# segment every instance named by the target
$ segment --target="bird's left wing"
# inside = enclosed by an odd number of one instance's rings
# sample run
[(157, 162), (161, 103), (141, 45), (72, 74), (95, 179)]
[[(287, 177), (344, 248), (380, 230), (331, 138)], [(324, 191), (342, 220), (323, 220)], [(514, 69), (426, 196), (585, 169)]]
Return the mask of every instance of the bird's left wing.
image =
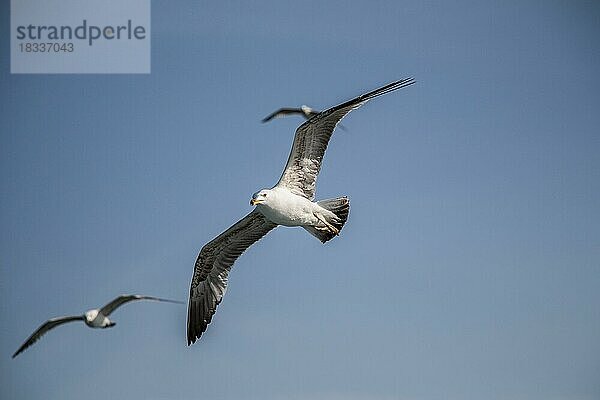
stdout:
[(284, 187), (296, 194), (314, 200), (316, 181), (327, 146), (335, 128), (341, 119), (351, 111), (359, 107), (371, 99), (415, 83), (415, 79), (409, 78), (396, 81), (324, 111), (304, 122), (296, 131), (291, 151), (287, 163), (280, 179), (276, 186)]
[(126, 303), (131, 301), (140, 300), (147, 300), (176, 303), (181, 304), (184, 303), (179, 301), (173, 300), (160, 298), (151, 296), (137, 295), (120, 295), (100, 309), (100, 313), (105, 316), (109, 316), (114, 310)]
[(203, 247), (197, 259), (191, 284), (188, 308), (187, 335), (188, 345), (194, 343), (206, 329), (226, 291), (229, 271), (237, 258), (249, 247), (278, 225), (268, 220), (259, 212), (255, 210), (249, 214)]
[(67, 323), (79, 320), (85, 320), (84, 316), (66, 316), (62, 317), (51, 318), (40, 326), (21, 346), (12, 356), (12, 358), (16, 358), (15, 357), (37, 341), (47, 332), (57, 326)]

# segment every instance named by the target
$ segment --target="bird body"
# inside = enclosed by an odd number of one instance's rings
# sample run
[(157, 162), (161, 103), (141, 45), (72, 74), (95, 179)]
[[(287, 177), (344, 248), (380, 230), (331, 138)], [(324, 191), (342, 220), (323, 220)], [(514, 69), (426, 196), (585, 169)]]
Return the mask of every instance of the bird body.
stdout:
[(320, 222), (315, 215), (315, 213), (331, 213), (315, 203), (304, 197), (295, 194), (284, 188), (276, 187), (272, 189), (264, 189), (259, 192), (260, 195), (255, 199), (253, 195), (253, 205), (256, 205), (257, 211), (264, 215), (268, 220), (276, 224), (290, 227), (310, 225), (316, 225)]
[(311, 117), (316, 115), (320, 113), (320, 111), (312, 109), (311, 107), (304, 105), (303, 104), (300, 108), (303, 114), (306, 119), (310, 119)]
[(314, 201), (317, 177), (320, 171), (325, 152), (335, 128), (348, 113), (374, 98), (415, 83), (414, 79), (410, 78), (394, 82), (321, 112), (308, 109), (281, 109), (264, 119), (263, 123), (278, 116), (296, 113), (302, 114), (309, 119), (297, 128), (289, 157), (279, 181), (273, 188), (260, 190), (253, 195), (250, 203), (255, 209), (224, 232), (203, 246), (196, 260), (190, 290), (187, 333), (188, 345), (194, 343), (206, 329), (226, 291), (229, 273), (236, 259), (249, 247), (279, 225), (290, 226), (301, 226), (324, 244), (338, 235), (346, 222), (349, 212), (349, 199), (344, 197)]
[(85, 317), (84, 322), (88, 327), (93, 328), (106, 328), (114, 326), (115, 324), (114, 322), (110, 321), (108, 317), (102, 314), (99, 309), (93, 309), (85, 312), (84, 317)]

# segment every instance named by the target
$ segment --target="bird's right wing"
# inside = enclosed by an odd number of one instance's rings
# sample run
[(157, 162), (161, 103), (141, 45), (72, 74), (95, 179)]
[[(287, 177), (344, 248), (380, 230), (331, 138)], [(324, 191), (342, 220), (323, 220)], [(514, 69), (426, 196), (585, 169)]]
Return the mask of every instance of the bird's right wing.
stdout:
[(21, 346), (11, 357), (14, 358), (42, 337), (45, 333), (59, 325), (71, 322), (85, 319), (85, 316), (65, 316), (63, 317), (58, 317), (50, 319), (41, 325)]
[(261, 122), (265, 123), (275, 118), (281, 117), (287, 115), (295, 114), (304, 115), (304, 113), (302, 109), (298, 108), (280, 108), (263, 119)]
[(194, 343), (206, 329), (225, 293), (230, 269), (237, 258), (249, 247), (278, 225), (268, 220), (259, 212), (254, 210), (227, 230), (205, 245), (200, 252), (196, 262), (190, 289), (190, 295), (188, 307), (187, 336), (188, 345)]
[(335, 128), (344, 116), (373, 98), (380, 96), (415, 83), (415, 79), (409, 78), (393, 82), (377, 89), (359, 96), (353, 99), (328, 109), (309, 119), (297, 128), (289, 157), (281, 177), (276, 187), (283, 187), (298, 195), (306, 198), (312, 201), (314, 198), (316, 182), (327, 146)]
[(137, 295), (121, 295), (116, 298), (104, 306), (100, 309), (100, 313), (105, 316), (109, 316), (115, 309), (128, 302), (138, 300), (151, 300), (156, 301), (176, 303), (182, 304), (184, 303), (179, 301), (173, 300), (160, 298), (151, 296)]

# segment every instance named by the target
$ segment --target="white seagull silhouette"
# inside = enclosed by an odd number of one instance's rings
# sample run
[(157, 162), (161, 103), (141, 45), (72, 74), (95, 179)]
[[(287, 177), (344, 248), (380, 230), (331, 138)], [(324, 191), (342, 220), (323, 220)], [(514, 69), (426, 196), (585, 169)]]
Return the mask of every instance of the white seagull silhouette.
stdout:
[(341, 197), (314, 202), (316, 180), (326, 148), (335, 128), (343, 117), (369, 100), (415, 83), (415, 79), (409, 78), (391, 83), (324, 111), (313, 116), (297, 128), (289, 158), (279, 182), (272, 189), (263, 189), (253, 194), (250, 204), (256, 206), (254, 210), (202, 248), (196, 261), (190, 289), (188, 308), (187, 339), (189, 345), (195, 342), (206, 329), (226, 291), (229, 271), (237, 258), (249, 247), (278, 225), (291, 226), (300, 226), (324, 243), (339, 234), (348, 216), (349, 210), (349, 201), (347, 197)]
[(87, 311), (82, 315), (72, 316), (67, 316), (51, 318), (40, 326), (21, 346), (11, 357), (14, 358), (42, 337), (48, 331), (58, 326), (69, 322), (78, 321), (83, 321), (89, 328), (109, 328), (115, 326), (115, 322), (109, 320), (108, 316), (116, 309), (122, 305), (131, 301), (140, 300), (148, 300), (184, 304), (183, 302), (149, 296), (137, 295), (121, 295), (116, 298), (106, 305), (99, 309), (94, 309)]

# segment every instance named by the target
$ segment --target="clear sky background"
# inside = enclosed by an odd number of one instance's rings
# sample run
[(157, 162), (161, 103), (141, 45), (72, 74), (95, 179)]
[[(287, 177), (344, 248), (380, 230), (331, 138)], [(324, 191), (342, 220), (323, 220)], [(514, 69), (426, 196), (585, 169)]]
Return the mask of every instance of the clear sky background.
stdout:
[[(430, 2), (426, 1), (182, 2), (152, 2), (152, 73), (148, 75), (9, 75), (9, 12), (7, 0), (0, 5), (3, 37), (0, 41), (0, 220), (0, 399), (262, 399), (320, 400), (533, 399), (596, 399), (600, 398), (600, 9), (595, 1)], [(9, 357), (40, 323), (52, 316), (80, 313), (123, 293), (140, 293), (186, 300), (198, 249), (249, 211), (250, 194), (278, 180), (300, 117), (260, 124), (260, 119), (280, 106), (329, 107), (393, 80), (414, 76), (418, 84), (370, 102), (342, 121), (348, 130), (334, 133), (318, 183), (317, 198), (349, 195), (352, 209), (342, 235), (324, 246), (302, 229), (278, 228), (237, 260), (230, 277), (229, 290), (206, 334), (191, 348), (185, 342), (186, 306), (140, 302), (115, 311), (116, 328), (102, 331), (74, 323), (54, 330), (14, 360)]]

